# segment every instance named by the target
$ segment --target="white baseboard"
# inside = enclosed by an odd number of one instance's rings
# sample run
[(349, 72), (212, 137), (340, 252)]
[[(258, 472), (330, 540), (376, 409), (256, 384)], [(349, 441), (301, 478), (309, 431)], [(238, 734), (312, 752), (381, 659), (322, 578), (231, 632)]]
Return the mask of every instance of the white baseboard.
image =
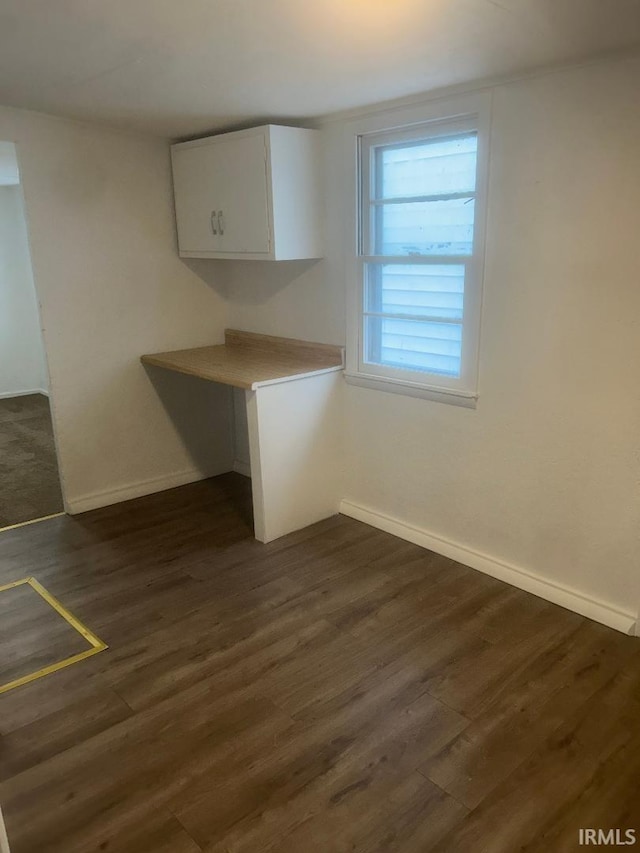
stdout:
[[(339, 510), (343, 514), (463, 564), (621, 632), (633, 635), (640, 629), (640, 624), (634, 611), (620, 609), (607, 602), (554, 582), (546, 578), (439, 536), (367, 507), (342, 499)], [(226, 467), (220, 470), (205, 473), (196, 469), (191, 469), (67, 500), (66, 509), (72, 515), (173, 488), (225, 473), (230, 469)], [(231, 469), (250, 478), (250, 464), (235, 459)]]
[(41, 388), (26, 390), (0, 392), (0, 399), (6, 399), (16, 397), (26, 396), (36, 394), (41, 394), (48, 397), (50, 392)]
[(233, 463), (233, 471), (246, 477), (251, 479), (251, 472), (250, 463), (242, 460), (235, 459)]
[(345, 515), (482, 572), (565, 608), (627, 634), (636, 634), (637, 613), (631, 611), (623, 611), (606, 602), (592, 597), (513, 565), (505, 563), (490, 556), (443, 538), (384, 514), (344, 499), (340, 505), (340, 512)]
[(141, 481), (117, 488), (79, 496), (74, 498), (68, 498), (66, 502), (66, 509), (69, 514), (74, 515), (169, 489), (216, 476), (229, 471), (229, 466), (224, 466), (219, 470), (204, 472), (198, 469), (191, 469)]

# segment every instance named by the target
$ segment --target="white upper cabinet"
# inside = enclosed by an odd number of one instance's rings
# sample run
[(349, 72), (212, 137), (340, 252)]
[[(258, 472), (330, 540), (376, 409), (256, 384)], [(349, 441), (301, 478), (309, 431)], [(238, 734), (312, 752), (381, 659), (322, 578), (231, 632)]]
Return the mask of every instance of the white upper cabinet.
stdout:
[(268, 125), (261, 127), (172, 145), (172, 160), (179, 253), (184, 257), (279, 260), (322, 257), (322, 224), (320, 191), (318, 131)]

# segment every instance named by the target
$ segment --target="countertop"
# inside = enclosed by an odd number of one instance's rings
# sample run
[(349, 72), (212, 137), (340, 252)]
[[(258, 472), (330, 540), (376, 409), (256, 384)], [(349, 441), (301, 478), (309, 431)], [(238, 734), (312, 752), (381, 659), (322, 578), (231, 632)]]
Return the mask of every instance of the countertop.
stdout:
[(227, 329), (225, 333), (225, 344), (143, 355), (140, 359), (143, 363), (239, 388), (253, 390), (260, 387), (301, 377), (344, 369), (344, 350), (338, 346), (263, 335), (243, 331)]

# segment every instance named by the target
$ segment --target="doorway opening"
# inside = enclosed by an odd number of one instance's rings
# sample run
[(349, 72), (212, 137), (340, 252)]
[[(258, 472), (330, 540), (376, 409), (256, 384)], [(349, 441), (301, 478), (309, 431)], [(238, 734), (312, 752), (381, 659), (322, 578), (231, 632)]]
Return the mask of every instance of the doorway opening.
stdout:
[(0, 141), (0, 529), (63, 512), (63, 501), (49, 399), (49, 379), (30, 253), (26, 218), (16, 146), (12, 143)]

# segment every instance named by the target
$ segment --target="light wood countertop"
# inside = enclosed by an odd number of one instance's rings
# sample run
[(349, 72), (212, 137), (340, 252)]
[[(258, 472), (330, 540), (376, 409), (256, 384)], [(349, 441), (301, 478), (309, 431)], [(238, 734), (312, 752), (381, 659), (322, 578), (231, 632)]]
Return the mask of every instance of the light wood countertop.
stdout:
[(160, 367), (211, 381), (252, 390), (262, 386), (290, 380), (299, 377), (343, 369), (344, 353), (342, 347), (276, 337), (229, 329), (225, 331), (225, 344), (144, 355), (140, 358), (143, 364)]

